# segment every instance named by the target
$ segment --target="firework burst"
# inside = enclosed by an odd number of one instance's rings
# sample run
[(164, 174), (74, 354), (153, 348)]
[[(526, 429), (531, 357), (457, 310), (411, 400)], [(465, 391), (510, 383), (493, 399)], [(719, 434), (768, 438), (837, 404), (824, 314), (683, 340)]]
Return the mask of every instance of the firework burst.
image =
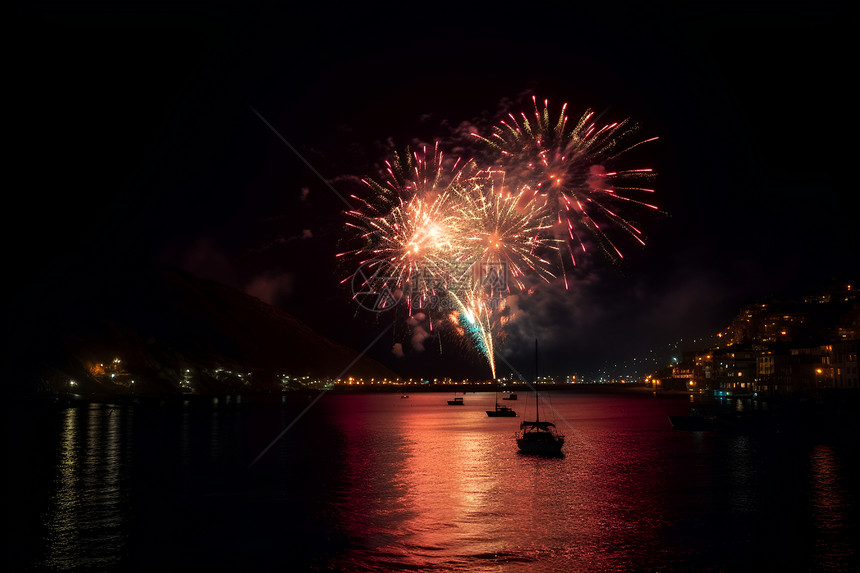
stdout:
[(555, 236), (564, 238), (568, 244), (572, 264), (576, 265), (575, 252), (586, 252), (586, 237), (593, 237), (612, 260), (623, 258), (621, 251), (608, 234), (613, 230), (620, 230), (642, 245), (646, 243), (641, 231), (625, 213), (630, 206), (656, 210), (656, 206), (642, 199), (654, 190), (645, 184), (655, 176), (651, 168), (620, 170), (613, 168), (620, 157), (635, 147), (657, 139), (632, 140), (638, 127), (628, 121), (598, 125), (593, 111), (587, 110), (575, 124), (571, 125), (566, 114), (567, 104), (563, 105), (557, 120), (551, 118), (547, 100), (541, 110), (533, 96), (534, 116), (530, 119), (524, 112), (518, 117), (512, 114), (493, 128), (489, 137), (473, 134), (477, 138), (490, 146), (497, 154), (496, 166), (505, 172), (508, 178), (520, 185), (533, 189), (555, 221)]
[[(523, 187), (512, 193), (505, 185), (505, 173), (497, 171), (483, 171), (457, 187), (458, 201), (461, 206), (464, 253), (469, 262), (472, 278), (483, 282), (484, 287), (499, 288), (509, 294), (511, 282), (520, 290), (525, 289), (524, 280), (527, 275), (534, 275), (547, 282), (555, 277), (553, 269), (553, 255), (558, 249), (559, 241), (551, 236), (552, 222), (546, 215), (539, 197), (529, 187)], [(471, 290), (482, 286), (473, 284)]]
[(354, 231), (360, 246), (337, 255), (351, 260), (362, 270), (361, 288), (396, 293), (395, 299), (405, 296), (409, 305), (422, 306), (424, 301), (437, 295), (450, 278), (451, 261), (462, 259), (463, 246), (459, 205), (454, 191), (468, 165), (461, 165), (457, 159), (447, 168), (442, 154), (437, 148), (428, 162), (425, 154), (406, 152), (403, 156), (395, 154), (393, 160), (386, 162), (386, 178), (381, 182), (369, 179), (363, 181), (370, 191), (369, 199), (351, 195), (362, 207), (348, 212), (346, 226)]

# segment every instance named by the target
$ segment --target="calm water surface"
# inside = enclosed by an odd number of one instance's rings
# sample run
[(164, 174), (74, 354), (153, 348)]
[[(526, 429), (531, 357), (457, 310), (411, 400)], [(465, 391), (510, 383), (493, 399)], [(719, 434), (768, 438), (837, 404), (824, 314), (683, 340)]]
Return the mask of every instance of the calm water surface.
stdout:
[(525, 409), (533, 418), (533, 401), (506, 402), (519, 412), (519, 418), (487, 418), (496, 397), (491, 393), (466, 393), (464, 406), (447, 406), (448, 394), (428, 393), (402, 398), (398, 394), (324, 395), (313, 405), (259, 405), (236, 398), (134, 406), (87, 405), (64, 408), (16, 409), (7, 414), (9, 477), (7, 496), (8, 562), (15, 569), (157, 570), (162, 568), (251, 570), (424, 571), (849, 571), (858, 569), (858, 454), (853, 441), (813, 438), (803, 433), (736, 435), (672, 431), (666, 415), (687, 413), (690, 405), (686, 398), (618, 395), (553, 394), (542, 409), (567, 437), (563, 457), (549, 458), (520, 455), (512, 438)]

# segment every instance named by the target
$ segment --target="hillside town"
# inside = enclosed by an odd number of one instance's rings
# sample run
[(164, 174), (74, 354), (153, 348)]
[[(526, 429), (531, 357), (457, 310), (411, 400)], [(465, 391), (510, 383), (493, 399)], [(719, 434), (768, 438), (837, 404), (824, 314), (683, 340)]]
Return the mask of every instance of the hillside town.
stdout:
[(858, 376), (858, 329), (860, 325), (860, 306), (855, 285), (839, 284), (820, 293), (795, 300), (773, 300), (750, 305), (742, 309), (725, 330), (719, 334), (720, 343), (713, 347), (683, 352), (680, 361), (646, 376), (644, 381), (659, 391), (688, 391), (692, 394), (712, 394), (717, 397), (774, 396), (806, 394), (813, 395), (837, 389), (860, 391)]

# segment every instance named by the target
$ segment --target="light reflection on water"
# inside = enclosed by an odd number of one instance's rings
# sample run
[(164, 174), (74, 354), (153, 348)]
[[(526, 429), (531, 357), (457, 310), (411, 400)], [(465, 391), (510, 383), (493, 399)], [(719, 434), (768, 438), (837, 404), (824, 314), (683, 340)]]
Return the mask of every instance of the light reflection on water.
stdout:
[(56, 429), (46, 423), (41, 448), (57, 457), (46, 464), (55, 474), (45, 485), (40, 534), (44, 542), (28, 563), (42, 569), (150, 570), (167, 567), (232, 567), (241, 569), (537, 571), (729, 571), (761, 568), (769, 570), (838, 571), (858, 562), (853, 538), (857, 534), (856, 452), (791, 437), (672, 432), (665, 415), (688, 411), (688, 399), (593, 395), (555, 395), (544, 410), (567, 436), (563, 457), (547, 458), (518, 454), (513, 436), (529, 401), (516, 402), (517, 418), (488, 418), (484, 411), (494, 406), (493, 393), (466, 394), (464, 407), (447, 407), (447, 395), (428, 393), (402, 399), (397, 395), (327, 395), (294, 426), (256, 466), (250, 463), (301, 411), (279, 404), (259, 408), (237, 400), (138, 407), (85, 406), (56, 410)]
[[(803, 507), (795, 506), (797, 493), (810, 479), (801, 473), (786, 474), (786, 469), (805, 457), (804, 448), (745, 435), (673, 432), (667, 422), (666, 413), (683, 413), (687, 406), (634, 398), (578, 395), (554, 397), (554, 420), (568, 436), (564, 456), (555, 459), (518, 455), (511, 436), (521, 419), (487, 419), (484, 410), (492, 407), (492, 395), (466, 395), (467, 407), (447, 408), (439, 394), (412, 396), (408, 404), (389, 396), (332, 396), (329, 413), (348, 440), (345, 463), (351, 477), (341, 510), (348, 519), (344, 525), (355, 548), (341, 558), (346, 568), (381, 570), (388, 568), (453, 568), (472, 571), (563, 570), (611, 571), (650, 570), (742, 571), (753, 564), (790, 570), (812, 570), (827, 562), (825, 553), (810, 551), (818, 538)], [(827, 514), (843, 497), (819, 496), (814, 488), (811, 502)], [(836, 538), (851, 529), (844, 518), (834, 527)], [(830, 552), (840, 550), (834, 538), (822, 542)], [(846, 472), (843, 464), (833, 471)]]
[(48, 525), (47, 550), (42, 566), (49, 569), (98, 568), (115, 565), (120, 561), (127, 539), (127, 523), (131, 516), (127, 484), (123, 484), (125, 465), (122, 423), (131, 412), (121, 412), (116, 415), (113, 407), (105, 405), (93, 405), (84, 409), (67, 409), (64, 413), (56, 485), (51, 512), (45, 521)]
[[(468, 395), (466, 408), (439, 408), (439, 395), (415, 395), (407, 405), (380, 397), (333, 397), (333, 417), (351, 439), (346, 450), (346, 465), (359, 480), (352, 480), (343, 511), (350, 518), (347, 528), (358, 548), (345, 562), (352, 567), (457, 567), (470, 570), (497, 570), (500, 563), (508, 570), (533, 570), (536, 563), (561, 569), (628, 570), (632, 563), (660, 565), (660, 531), (670, 518), (666, 514), (666, 466), (674, 464), (660, 448), (660, 442), (671, 436), (664, 414), (653, 415), (646, 402), (616, 401), (611, 409), (595, 407), (607, 398), (555, 398), (553, 417), (568, 435), (565, 455), (557, 459), (519, 455), (512, 437), (521, 418), (489, 420), (483, 411), (492, 405), (492, 395)], [(391, 435), (390, 448), (379, 447), (385, 433)], [(388, 500), (378, 492), (401, 492), (395, 499)]]
[(811, 483), (810, 508), (816, 533), (815, 544), (815, 552), (821, 571), (842, 571), (845, 566), (856, 554), (858, 549), (856, 524), (850, 524), (848, 512), (852, 509), (851, 494), (846, 486), (836, 455), (831, 446), (816, 445), (811, 452)]

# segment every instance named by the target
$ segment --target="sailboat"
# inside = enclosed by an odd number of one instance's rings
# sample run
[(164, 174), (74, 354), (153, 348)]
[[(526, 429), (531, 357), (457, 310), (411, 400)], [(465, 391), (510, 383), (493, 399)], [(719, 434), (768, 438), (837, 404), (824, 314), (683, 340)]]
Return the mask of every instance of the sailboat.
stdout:
[(498, 397), (498, 393), (496, 393), (495, 410), (486, 410), (486, 414), (490, 417), (516, 417), (516, 412), (512, 408), (503, 405), (499, 405)]
[(522, 421), (519, 430), (516, 435), (516, 440), (519, 450), (524, 453), (533, 454), (556, 455), (560, 453), (564, 442), (564, 436), (558, 433), (556, 426), (552, 423), (547, 421), (541, 421), (539, 415), (539, 405), (540, 401), (537, 386), (537, 341), (535, 341), (535, 384), (534, 389), (536, 409), (535, 421)]

